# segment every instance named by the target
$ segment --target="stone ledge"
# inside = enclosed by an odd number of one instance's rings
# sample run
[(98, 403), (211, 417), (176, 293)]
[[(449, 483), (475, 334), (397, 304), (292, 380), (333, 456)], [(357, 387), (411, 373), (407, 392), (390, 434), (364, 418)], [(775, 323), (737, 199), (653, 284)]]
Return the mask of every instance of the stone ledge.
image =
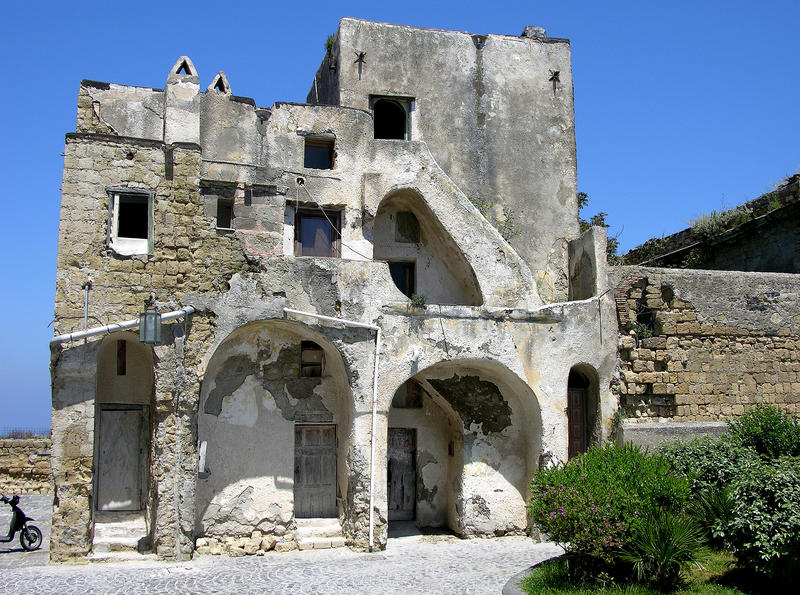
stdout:
[(626, 442), (643, 447), (654, 449), (664, 443), (679, 439), (688, 440), (699, 437), (708, 436), (718, 438), (727, 431), (728, 426), (726, 422), (669, 422), (631, 423), (623, 421), (617, 432), (617, 442), (621, 444)]

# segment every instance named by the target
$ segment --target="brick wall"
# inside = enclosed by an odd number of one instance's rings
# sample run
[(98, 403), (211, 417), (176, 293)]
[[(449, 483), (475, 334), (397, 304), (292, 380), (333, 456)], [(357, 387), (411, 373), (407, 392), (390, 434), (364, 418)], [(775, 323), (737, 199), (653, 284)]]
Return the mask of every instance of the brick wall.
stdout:
[(775, 404), (787, 412), (800, 415), (800, 275), (619, 267), (612, 272), (616, 294), (617, 312), (620, 329), (618, 371), (611, 389), (619, 396), (621, 409), (627, 419), (643, 421), (667, 420), (698, 422), (722, 420), (739, 415), (749, 406), (759, 402)]
[(50, 458), (51, 442), (49, 438), (37, 438), (33, 439), (0, 439), (0, 491), (6, 495), (15, 494), (38, 494), (50, 492), (50, 479), (51, 471)]

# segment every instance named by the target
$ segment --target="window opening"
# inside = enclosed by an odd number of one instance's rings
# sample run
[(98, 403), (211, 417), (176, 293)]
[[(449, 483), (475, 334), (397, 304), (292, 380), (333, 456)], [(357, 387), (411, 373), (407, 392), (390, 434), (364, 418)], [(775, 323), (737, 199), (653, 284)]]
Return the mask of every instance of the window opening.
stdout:
[(397, 389), (392, 401), (392, 407), (402, 409), (417, 409), (422, 408), (422, 388), (415, 380), (408, 380)]
[(340, 241), (341, 217), (339, 211), (307, 211), (301, 210), (296, 213), (295, 230), (295, 256), (340, 257)]
[(395, 241), (402, 243), (419, 243), (420, 234), (419, 223), (414, 213), (407, 211), (398, 211), (395, 216)]
[(411, 101), (406, 99), (379, 98), (374, 100), (373, 105), (374, 129), (374, 138), (379, 139), (387, 139), (408, 140), (409, 117), (410, 111)]
[(300, 377), (321, 377), (323, 372), (324, 362), (324, 353), (321, 347), (313, 341), (301, 341)]
[(321, 139), (305, 138), (304, 163), (304, 168), (323, 169), (332, 169), (334, 165), (334, 139)]
[(232, 229), (233, 211), (233, 201), (229, 199), (223, 199), (221, 198), (217, 200), (217, 206), (216, 227), (219, 229)]
[(153, 193), (146, 191), (114, 191), (117, 189), (109, 189), (109, 201), (108, 242), (110, 247), (119, 254), (125, 255), (142, 254), (151, 254), (153, 250)]
[(127, 364), (126, 359), (126, 340), (117, 340), (117, 376), (125, 376)]
[(410, 299), (416, 290), (415, 283), (415, 261), (405, 262), (388, 262), (392, 279), (399, 290)]
[(148, 197), (141, 195), (124, 195), (119, 195), (117, 237), (123, 238), (148, 239)]

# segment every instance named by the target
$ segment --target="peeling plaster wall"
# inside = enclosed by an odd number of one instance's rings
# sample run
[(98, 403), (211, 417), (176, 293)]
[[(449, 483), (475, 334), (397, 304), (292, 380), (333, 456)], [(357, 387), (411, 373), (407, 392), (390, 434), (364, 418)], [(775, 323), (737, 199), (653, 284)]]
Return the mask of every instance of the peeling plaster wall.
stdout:
[[(254, 529), (281, 536), (293, 528), (294, 446), (294, 428), (296, 422), (334, 423), (345, 435), (342, 440), (347, 445), (346, 434), (350, 424), (347, 408), (341, 403), (349, 391), (341, 376), (343, 372), (337, 353), (327, 349), (325, 371), (320, 379), (300, 377), (300, 341), (309, 338), (268, 324), (239, 331), (218, 348), (206, 370), (201, 395), (201, 409), (198, 419), (198, 439), (207, 443), (206, 472), (198, 481), (196, 534), (211, 536), (232, 536), (249, 535)], [(346, 491), (346, 482), (340, 488)]]
[[(134, 318), (152, 294), (161, 312), (192, 304), (197, 311), (187, 319), (164, 325), (163, 344), (153, 347), (149, 520), (154, 549), (162, 558), (189, 558), (199, 531), (238, 535), (259, 526), (289, 540), (292, 526), (292, 426), (297, 421), (332, 421), (337, 424), (339, 515), (347, 542), (362, 548), (368, 544), (375, 332), (284, 315), (284, 307), (379, 325), (383, 331), (378, 386), (374, 502), (375, 546), (384, 547), (387, 539), (386, 442), (390, 423), (414, 423), (421, 434), (421, 521), (460, 527), (465, 535), (523, 530), (527, 475), (545, 461), (566, 458), (566, 397), (569, 369), (578, 363), (597, 371), (602, 435), (606, 433), (617, 403), (607, 388), (614, 371), (617, 329), (610, 297), (541, 306), (567, 290), (566, 238), (575, 236), (574, 163), (567, 154), (558, 186), (547, 162), (529, 205), (537, 210), (532, 268), (472, 204), (456, 174), (458, 164), (489, 158), (491, 151), (477, 155), (484, 139), (467, 135), (462, 156), (446, 157), (424, 124), (452, 120), (450, 111), (433, 119), (433, 94), (420, 95), (410, 141), (373, 140), (371, 115), (364, 109), (279, 103), (266, 110), (248, 100), (215, 91), (200, 93), (198, 76), (170, 74), (165, 91), (139, 90), (85, 82), (79, 94), (78, 133), (67, 134), (56, 281), (55, 333), (66, 333), (83, 323), (83, 283), (91, 275), (90, 316), (110, 322)], [(52, 348), (54, 509), (51, 556), (55, 561), (84, 557), (90, 548), (96, 374), (101, 336), (84, 342), (66, 343)], [(474, 306), (437, 304), (414, 309), (393, 284), (387, 264), (373, 260), (378, 210), (386, 198), (414, 195), (423, 224), (441, 227), (442, 260), (463, 258), (465, 269), (440, 270), (425, 283), (446, 285), (471, 268), (477, 289), (462, 292)], [(453, 432), (454, 457), (442, 457), (443, 435), (429, 422), (440, 414), (458, 427), (462, 418), (432, 386), (431, 417), (407, 419), (390, 408), (393, 394), (409, 378), (449, 379), (456, 375), (493, 383), (510, 409), (508, 426), (490, 428), (498, 412), (480, 410), (466, 429)], [(107, 248), (110, 186), (153, 191), (153, 253), (121, 257)], [(297, 207), (337, 209), (342, 213), (342, 258), (294, 257), (292, 218)], [(303, 337), (324, 347), (331, 375), (318, 383), (270, 378), (272, 363), (290, 374), (289, 356)], [(567, 45), (492, 36), (481, 51), (485, 59), (507, 42), (510, 60), (521, 51), (522, 64), (543, 66), (542, 57)], [(322, 134), (335, 140), (336, 160), (331, 171), (303, 168), (304, 137)], [(535, 151), (551, 151), (554, 160), (572, 145), (569, 118), (552, 122)], [(453, 32), (450, 57), (471, 76), (477, 49), (468, 35)], [(216, 229), (216, 202), (221, 198), (233, 200), (233, 231)], [(208, 442), (208, 477), (198, 476), (198, 441)], [(517, 98), (508, 106), (496, 105), (504, 121), (522, 108)], [(566, 97), (556, 94), (552, 108), (563, 116)], [(483, 108), (486, 135), (493, 116)], [(516, 147), (505, 158), (522, 163)], [(480, 183), (494, 184), (488, 172)], [(562, 92), (572, 93), (566, 77)], [(477, 103), (466, 108), (474, 118)]]

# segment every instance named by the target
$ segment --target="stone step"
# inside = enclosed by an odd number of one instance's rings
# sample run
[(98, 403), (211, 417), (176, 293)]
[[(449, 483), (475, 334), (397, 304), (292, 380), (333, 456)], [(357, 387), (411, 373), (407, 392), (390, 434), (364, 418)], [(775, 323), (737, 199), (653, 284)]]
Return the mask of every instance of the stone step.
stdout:
[(134, 551), (122, 551), (100, 552), (94, 551), (89, 554), (88, 558), (91, 563), (111, 563), (115, 562), (144, 561), (157, 561), (158, 559), (156, 555), (152, 553), (138, 553)]
[(98, 552), (114, 552), (129, 551), (138, 552), (142, 548), (148, 548), (148, 541), (146, 537), (129, 536), (125, 537), (118, 537), (109, 538), (97, 540), (96, 536), (93, 542), (93, 551)]
[(324, 519), (296, 519), (296, 529), (295, 533), (296, 539), (318, 537), (322, 538), (327, 537), (333, 538), (342, 536), (342, 529), (337, 519), (322, 518)]
[(346, 545), (344, 537), (339, 536), (337, 537), (312, 537), (296, 538), (297, 544), (299, 550), (322, 549), (328, 549), (340, 547), (344, 547)]

